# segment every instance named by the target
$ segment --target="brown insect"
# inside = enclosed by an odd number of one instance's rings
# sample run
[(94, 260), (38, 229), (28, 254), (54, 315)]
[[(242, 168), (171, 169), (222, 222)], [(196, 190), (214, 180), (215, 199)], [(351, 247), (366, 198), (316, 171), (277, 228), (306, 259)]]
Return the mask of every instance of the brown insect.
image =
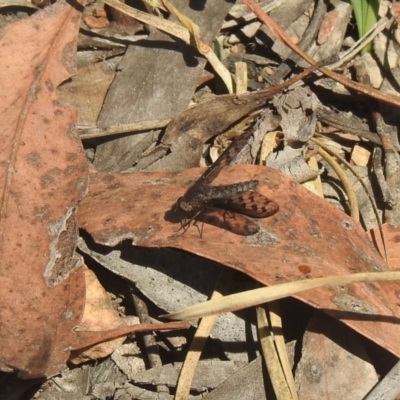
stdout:
[[(212, 182), (224, 167), (230, 165), (237, 155), (247, 142), (254, 130), (249, 129), (243, 134), (234, 140), (223, 153), (204, 173), (186, 193), (183, 197), (178, 199), (176, 207), (185, 214), (185, 218), (182, 222), (182, 230), (186, 231), (193, 220), (200, 221), (223, 227), (237, 234), (246, 236), (256, 234), (261, 227), (247, 217), (264, 218), (274, 214), (280, 209), (278, 205), (263, 195), (255, 191), (259, 183), (256, 179), (228, 185), (210, 186)], [(199, 235), (202, 236), (202, 228)]]
[[(215, 221), (221, 226), (237, 234), (246, 236), (257, 233), (260, 229), (258, 225), (247, 217), (264, 218), (275, 214), (279, 208), (277, 204), (254, 190), (258, 185), (258, 179), (229, 185), (211, 186), (210, 184), (224, 167), (231, 164), (233, 160), (252, 134), (252, 130), (250, 129), (233, 141), (212, 166), (208, 168), (200, 178), (187, 192), (183, 197), (179, 198), (176, 207), (185, 214), (185, 219), (181, 222), (184, 233), (188, 228), (193, 220), (198, 220), (216, 225)], [(337, 56), (331, 58), (315, 64), (305, 70), (296, 76), (282, 83), (270, 88), (259, 91), (259, 95), (266, 99), (269, 98), (305, 77), (313, 71), (332, 62), (336, 62)]]

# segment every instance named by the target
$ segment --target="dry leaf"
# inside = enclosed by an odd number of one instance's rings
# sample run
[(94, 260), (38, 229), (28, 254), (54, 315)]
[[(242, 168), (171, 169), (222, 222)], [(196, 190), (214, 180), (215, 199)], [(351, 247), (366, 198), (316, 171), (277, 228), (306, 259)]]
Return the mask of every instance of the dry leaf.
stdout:
[[(105, 290), (97, 279), (94, 273), (85, 267), (86, 295), (86, 303), (82, 319), (75, 331), (105, 331), (109, 329), (117, 329), (121, 327), (126, 327), (126, 322), (119, 317), (118, 312), (114, 309), (110, 300)], [(69, 362), (76, 364), (92, 359), (96, 359), (105, 357), (109, 355), (123, 343), (127, 336), (122, 336), (110, 341), (106, 341), (91, 347), (85, 351), (81, 351), (77, 354), (70, 355), (77, 358), (69, 358)]]
[(77, 234), (76, 211), (77, 204), (87, 191), (87, 165), (79, 139), (73, 130), (76, 119), (76, 111), (59, 106), (55, 94), (55, 88), (75, 71), (76, 40), (80, 19), (80, 11), (61, 1), (29, 18), (5, 27), (1, 33), (2, 52), (0, 57), (1, 103), (2, 144), (1, 165), (2, 198), (0, 227), (1, 265), (0, 289), (2, 301), (0, 312), (0, 339), (2, 343), (0, 354), (0, 368), (4, 371), (18, 369), (21, 377), (48, 376), (58, 372), (64, 367), (69, 355), (65, 350), (71, 345), (75, 337), (72, 329), (79, 321), (83, 310), (85, 289), (80, 257), (75, 256)]
[(299, 388), (298, 395), (300, 399), (341, 399), (345, 398), (362, 399), (378, 381), (378, 376), (359, 337), (346, 327), (323, 315), (317, 314), (309, 322), (303, 340), (301, 359), (296, 366), (295, 374), (297, 387)]
[(55, 88), (75, 71), (76, 38), (80, 20), (80, 11), (61, 1), (32, 17), (3, 28), (1, 37), (3, 49), (0, 59), (0, 75), (3, 93), (1, 107), (2, 136), (3, 140), (1, 180), (3, 185), (0, 226), (0, 243), (2, 256), (0, 267), (0, 295), (2, 299), (0, 311), (0, 338), (2, 342), (0, 353), (0, 369), (7, 372), (17, 370), (22, 378), (51, 376), (64, 368), (72, 350), (80, 349), (136, 331), (180, 328), (190, 326), (161, 324), (126, 326), (100, 331), (98, 325), (91, 328), (79, 326), (85, 303), (85, 279), (81, 259), (75, 252), (78, 234), (76, 216), (77, 204), (87, 191), (88, 169), (80, 141), (73, 128), (76, 122), (76, 112), (57, 103)]
[[(262, 228), (259, 233), (251, 237), (242, 237), (220, 228), (204, 224), (202, 240), (196, 227), (191, 227), (184, 235), (180, 230), (179, 219), (174, 220), (173, 208), (177, 200), (200, 175), (202, 169), (193, 169), (178, 173), (145, 173), (96, 175), (92, 177), (89, 195), (82, 201), (78, 216), (79, 226), (88, 231), (96, 242), (112, 246), (125, 239), (131, 239), (134, 245), (156, 247), (175, 247), (216, 261), (244, 272), (265, 285), (269, 285), (302, 279), (369, 271), (385, 271), (385, 264), (373, 247), (363, 229), (344, 213), (306, 190), (286, 176), (270, 168), (251, 166), (231, 166), (222, 171), (213, 184), (225, 184), (256, 179), (260, 181), (259, 192), (279, 204), (280, 209), (274, 216), (256, 221)], [(329, 313), (396, 354), (400, 355), (400, 346), (397, 339), (400, 328), (396, 322), (398, 313), (396, 295), (399, 285), (395, 282), (357, 284), (346, 287), (331, 287), (304, 293), (298, 296), (302, 300)]]

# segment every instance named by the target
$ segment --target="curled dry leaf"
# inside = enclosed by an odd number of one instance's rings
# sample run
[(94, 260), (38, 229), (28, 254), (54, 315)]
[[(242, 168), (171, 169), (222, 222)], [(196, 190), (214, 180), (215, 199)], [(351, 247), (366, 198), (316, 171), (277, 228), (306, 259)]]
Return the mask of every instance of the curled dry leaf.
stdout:
[[(131, 239), (135, 245), (154, 247), (175, 247), (213, 260), (244, 272), (265, 285), (270, 285), (307, 278), (347, 274), (353, 272), (384, 271), (387, 267), (372, 245), (362, 228), (347, 215), (311, 193), (278, 171), (267, 168), (247, 165), (226, 167), (216, 178), (212, 185), (227, 184), (255, 179), (261, 182), (256, 190), (279, 205), (279, 211), (271, 217), (257, 220), (261, 228), (256, 235), (249, 237), (240, 236), (219, 227), (205, 224), (201, 239), (197, 227), (191, 227), (182, 235), (180, 220), (172, 210), (177, 201), (198, 178), (202, 172), (199, 168), (178, 173), (148, 173), (93, 175), (88, 196), (82, 201), (78, 214), (79, 226), (91, 234), (96, 242), (112, 246), (125, 239)], [(398, 337), (400, 326), (394, 323), (398, 317), (396, 294), (398, 290), (397, 282), (357, 284), (346, 287), (331, 287), (304, 293), (298, 296), (302, 300), (329, 313), (396, 354), (400, 355)]]
[(75, 326), (76, 338), (69, 349), (71, 352), (68, 362), (75, 364), (79, 364), (90, 359), (96, 359), (105, 357), (109, 355), (122, 344), (128, 334), (136, 332), (179, 329), (187, 329), (191, 326), (188, 322), (143, 324), (136, 323), (128, 325), (129, 319), (121, 319), (113, 307), (104, 288), (100, 284), (93, 272), (85, 267), (86, 291), (86, 300), (84, 312), (79, 325)]
[(176, 142), (183, 132), (187, 135), (198, 139), (204, 141), (215, 135), (222, 133), (231, 125), (263, 105), (268, 100), (278, 93), (300, 80), (304, 78), (316, 69), (320, 68), (323, 63), (317, 63), (284, 82), (262, 90), (242, 94), (238, 96), (232, 94), (219, 96), (209, 101), (201, 103), (184, 111), (172, 119), (167, 128), (163, 140), (163, 144), (170, 146), (172, 143)]
[[(114, 308), (105, 290), (97, 279), (96, 275), (90, 270), (85, 267), (86, 295), (86, 301), (83, 315), (78, 327), (74, 331), (104, 331), (110, 329), (116, 329), (127, 326), (126, 322), (119, 317), (118, 313)], [(83, 349), (78, 352), (72, 352), (69, 362), (75, 364), (79, 364), (90, 359), (96, 359), (106, 357), (122, 344), (127, 336), (122, 336), (110, 341), (103, 342), (88, 349)]]

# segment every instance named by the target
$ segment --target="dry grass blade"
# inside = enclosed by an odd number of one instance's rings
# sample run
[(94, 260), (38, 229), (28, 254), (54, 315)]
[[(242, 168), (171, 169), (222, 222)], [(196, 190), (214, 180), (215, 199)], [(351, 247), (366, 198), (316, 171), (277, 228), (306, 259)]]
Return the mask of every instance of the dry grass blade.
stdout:
[(163, 120), (156, 120), (136, 122), (129, 124), (124, 124), (112, 126), (103, 129), (98, 127), (88, 128), (84, 126), (78, 126), (80, 133), (80, 139), (83, 140), (91, 139), (108, 136), (116, 135), (120, 135), (123, 133), (127, 133), (145, 131), (159, 129), (166, 127), (170, 121), (170, 119), (165, 119)]
[[(199, 324), (195, 334), (193, 338), (189, 349), (182, 366), (177, 384), (175, 400), (186, 400), (189, 395), (191, 386), (196, 369), (206, 341), (210, 334), (215, 324), (217, 316), (210, 316), (202, 319)], [(226, 286), (226, 282), (232, 277), (232, 272), (226, 271), (222, 269), (214, 290), (211, 299), (223, 298), (220, 290)]]
[(350, 210), (351, 215), (354, 220), (359, 221), (359, 209), (357, 199), (354, 190), (347, 177), (345, 173), (338, 163), (336, 162), (334, 158), (329, 155), (326, 151), (321, 148), (318, 151), (322, 158), (323, 157), (336, 173), (342, 183), (349, 200)]
[[(353, 190), (345, 174), (342, 174), (341, 170), (337, 164), (329, 155), (330, 150), (326, 147), (325, 147), (323, 143), (317, 139), (313, 138), (312, 141), (317, 144), (320, 148), (319, 152), (328, 160), (330, 160), (330, 165), (334, 168), (336, 173), (341, 177), (343, 175), (342, 183), (343, 181), (347, 190), (349, 200), (352, 206), (351, 209), (353, 218), (359, 218), (358, 213), (358, 209), (357, 200)], [(370, 192), (368, 188), (363, 181), (357, 174), (354, 170), (350, 163), (349, 163), (342, 157), (337, 154), (334, 154), (335, 157), (339, 159), (342, 163), (348, 167), (351, 172), (355, 175), (360, 183), (364, 189), (371, 203), (374, 212), (381, 236), (384, 252), (384, 256), (387, 264), (389, 267), (389, 258), (385, 238), (384, 232), (383, 232), (381, 219), (380, 219), (377, 207)]]
[[(282, 366), (280, 359), (281, 351), (286, 351), (285, 348), (278, 349), (274, 329), (279, 329), (279, 326), (269, 324), (267, 315), (265, 309), (261, 307), (257, 307), (256, 311), (257, 315), (257, 323), (261, 346), (262, 348), (263, 356), (274, 391), (275, 394), (278, 399), (297, 399), (296, 392), (294, 389), (293, 393), (289, 388)], [(283, 347), (286, 345), (283, 342)]]
[(180, 25), (164, 19), (159, 18), (132, 8), (116, 0), (105, 0), (105, 3), (114, 8), (140, 21), (155, 27), (184, 41), (185, 43), (194, 45), (200, 53), (204, 55), (213, 67), (215, 71), (221, 78), (224, 82), (230, 94), (233, 90), (231, 75), (223, 65), (215, 54), (211, 49), (200, 37), (200, 29), (196, 24), (177, 10), (177, 8), (167, 1), (163, 0), (164, 6), (182, 22), (185, 26)]
[(271, 323), (271, 327), (275, 341), (275, 345), (279, 359), (279, 362), (291, 395), (293, 399), (297, 399), (297, 393), (291, 366), (283, 333), (283, 327), (279, 302), (271, 302), (268, 306), (269, 312), (269, 316)]
[(231, 74), (221, 62), (216, 55), (212, 50), (208, 44), (203, 41), (200, 36), (200, 28), (191, 19), (184, 15), (171, 3), (167, 0), (160, 0), (168, 10), (172, 14), (187, 28), (190, 33), (191, 37), (191, 42), (197, 49), (200, 53), (206, 57), (208, 61), (215, 71), (220, 77), (225, 84), (229, 93), (233, 93), (233, 87)]
[(345, 285), (360, 282), (391, 281), (400, 279), (400, 271), (393, 271), (391, 272), (382, 272), (360, 273), (340, 276), (336, 276), (297, 281), (249, 291), (238, 294), (227, 296), (222, 299), (209, 301), (202, 304), (192, 306), (180, 311), (162, 316), (163, 318), (188, 320), (218, 314), (225, 312), (231, 312), (258, 305), (275, 300), (295, 295), (302, 292), (330, 285)]
[(104, 3), (120, 11), (125, 14), (130, 16), (142, 22), (150, 25), (156, 28), (174, 36), (182, 40), (186, 43), (190, 43), (190, 34), (188, 30), (180, 25), (175, 23), (155, 16), (141, 11), (128, 6), (121, 2), (117, 0), (105, 0)]

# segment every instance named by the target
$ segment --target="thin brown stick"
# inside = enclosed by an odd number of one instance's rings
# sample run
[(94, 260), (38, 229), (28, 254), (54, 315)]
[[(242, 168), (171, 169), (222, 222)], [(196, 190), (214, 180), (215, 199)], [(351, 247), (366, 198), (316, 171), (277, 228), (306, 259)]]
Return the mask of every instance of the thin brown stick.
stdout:
[[(242, 2), (248, 6), (257, 16), (261, 21), (267, 25), (274, 35), (294, 51), (303, 57), (306, 61), (312, 65), (314, 65), (318, 62), (304, 52), (289, 39), (289, 38), (282, 30), (261, 8), (254, 0), (242, 0)], [(319, 70), (325, 75), (349, 88), (374, 98), (393, 105), (400, 106), (400, 97), (396, 96), (388, 96), (375, 89), (357, 83), (337, 74), (325, 67), (319, 68)]]

